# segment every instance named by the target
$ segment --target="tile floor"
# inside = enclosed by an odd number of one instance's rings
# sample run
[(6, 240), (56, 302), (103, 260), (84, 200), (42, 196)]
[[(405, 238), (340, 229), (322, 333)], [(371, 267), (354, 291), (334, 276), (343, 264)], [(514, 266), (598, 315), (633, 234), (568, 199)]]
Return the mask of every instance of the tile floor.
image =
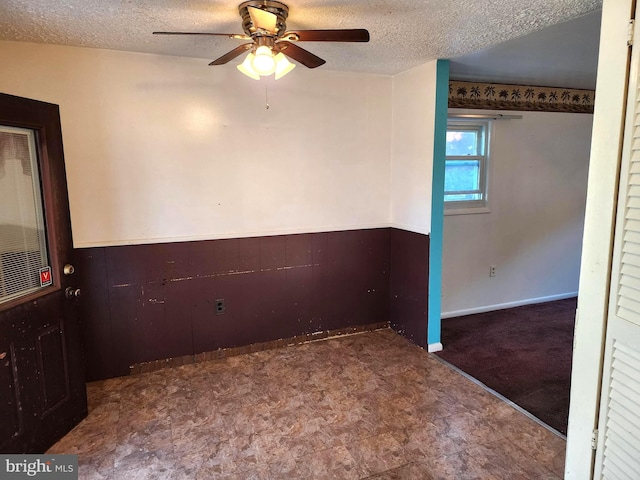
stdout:
[(351, 479), (553, 479), (562, 478), (565, 441), (390, 330), (370, 332), (98, 382), (88, 384), (89, 417), (50, 449), (49, 453), (78, 453), (80, 479)]

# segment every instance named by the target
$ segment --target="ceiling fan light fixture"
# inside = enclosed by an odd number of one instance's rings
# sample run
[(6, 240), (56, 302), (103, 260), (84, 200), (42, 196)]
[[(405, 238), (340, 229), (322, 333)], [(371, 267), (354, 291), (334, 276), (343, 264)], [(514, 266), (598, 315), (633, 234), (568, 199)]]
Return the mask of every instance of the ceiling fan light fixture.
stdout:
[(266, 45), (262, 45), (256, 49), (252, 63), (253, 70), (261, 76), (266, 76), (270, 75), (274, 73), (276, 69), (276, 62), (273, 55), (272, 49)]
[(296, 65), (293, 63), (289, 62), (285, 55), (280, 51), (274, 58), (276, 63), (275, 72), (275, 81), (281, 78), (294, 69)]
[(206, 32), (171, 32), (157, 31), (152, 33), (167, 35), (200, 35), (219, 36), (251, 41), (240, 45), (209, 63), (210, 66), (224, 65), (251, 50), (243, 62), (237, 66), (238, 70), (253, 79), (259, 80), (261, 76), (269, 76), (275, 73), (276, 80), (282, 77), (296, 67), (285, 56), (308, 68), (313, 69), (325, 64), (325, 60), (297, 45), (298, 42), (368, 42), (371, 34), (365, 29), (328, 29), (287, 31), (286, 24), (289, 10), (287, 5), (278, 0), (245, 0), (239, 5), (238, 10), (241, 17), (244, 34), (237, 34)]
[(241, 64), (237, 65), (237, 69), (244, 74), (249, 77), (256, 80), (260, 80), (260, 75), (255, 71), (252, 65), (254, 58), (254, 53), (249, 53)]

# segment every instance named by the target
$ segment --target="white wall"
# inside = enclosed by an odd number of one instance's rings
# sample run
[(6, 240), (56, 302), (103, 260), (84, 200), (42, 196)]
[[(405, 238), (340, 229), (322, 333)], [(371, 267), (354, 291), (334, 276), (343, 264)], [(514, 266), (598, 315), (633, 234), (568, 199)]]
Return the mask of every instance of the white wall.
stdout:
[(391, 183), (391, 217), (393, 226), (414, 232), (426, 234), (430, 233), (431, 215), (431, 192), (433, 161), (436, 79), (436, 60), (399, 74), (393, 77), (393, 125)]
[[(391, 77), (298, 68), (280, 81), (255, 81), (242, 76), (233, 65), (209, 68), (204, 60), (103, 50), (0, 41), (0, 92), (60, 104), (75, 247), (80, 247), (377, 227), (390, 225)], [(265, 85), (268, 89), (269, 110), (265, 108)]]
[[(586, 195), (592, 115), (542, 112), (512, 112), (522, 115), (522, 119), (495, 121), (492, 134), (489, 188), (489, 213), (466, 215), (446, 215), (444, 221), (443, 281), (442, 313), (446, 317), (571, 296), (577, 294)], [(497, 276), (489, 278), (489, 265), (497, 266)], [(451, 108), (450, 113), (465, 111)]]

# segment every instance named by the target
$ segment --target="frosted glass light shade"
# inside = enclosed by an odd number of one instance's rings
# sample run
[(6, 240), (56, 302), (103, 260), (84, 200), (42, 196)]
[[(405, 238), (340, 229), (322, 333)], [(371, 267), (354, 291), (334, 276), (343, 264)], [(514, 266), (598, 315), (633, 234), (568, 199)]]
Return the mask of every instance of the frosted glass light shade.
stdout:
[[(288, 60), (285, 55), (281, 52), (274, 56), (270, 48), (261, 46), (255, 53), (249, 53), (241, 64), (237, 65), (237, 69), (244, 74), (252, 79), (259, 80), (261, 76), (267, 76), (275, 73), (275, 79), (278, 80), (294, 69), (296, 65)], [(267, 54), (264, 50), (258, 55), (260, 48), (264, 48), (268, 50), (268, 60), (266, 59)], [(268, 67), (263, 71), (256, 69), (256, 63), (261, 67)], [(272, 62), (272, 66), (269, 66), (268, 62)], [(259, 63), (264, 60), (263, 64)]]
[(244, 74), (252, 79), (259, 80), (260, 78), (259, 74), (253, 69), (252, 62), (254, 58), (254, 53), (249, 53), (245, 59), (242, 64), (237, 65), (237, 69)]
[(295, 68), (296, 65), (288, 61), (285, 55), (281, 52), (274, 57), (276, 63), (275, 72), (275, 81), (281, 78)]
[(276, 66), (276, 62), (273, 56), (272, 49), (264, 45), (257, 48), (253, 59), (252, 64), (253, 70), (261, 76), (266, 76), (270, 75), (275, 72)]

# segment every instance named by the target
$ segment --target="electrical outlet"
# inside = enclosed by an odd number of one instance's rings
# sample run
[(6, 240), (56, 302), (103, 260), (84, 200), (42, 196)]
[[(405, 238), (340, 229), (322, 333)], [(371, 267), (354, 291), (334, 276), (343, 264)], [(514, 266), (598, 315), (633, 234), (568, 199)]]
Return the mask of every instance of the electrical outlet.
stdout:
[(224, 299), (217, 299), (215, 303), (216, 309), (216, 313), (219, 314), (223, 314), (225, 311), (225, 303)]
[(489, 270), (489, 276), (491, 277), (495, 277), (496, 275), (496, 266), (494, 265), (490, 265)]

